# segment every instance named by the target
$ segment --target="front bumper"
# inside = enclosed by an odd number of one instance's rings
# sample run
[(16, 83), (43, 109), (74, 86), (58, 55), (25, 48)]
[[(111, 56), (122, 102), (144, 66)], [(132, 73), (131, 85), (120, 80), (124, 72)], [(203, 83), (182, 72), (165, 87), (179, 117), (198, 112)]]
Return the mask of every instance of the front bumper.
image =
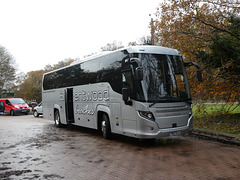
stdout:
[(153, 132), (139, 131), (139, 133), (135, 134), (135, 137), (143, 139), (159, 139), (163, 137), (174, 136), (178, 136), (188, 134), (193, 131), (193, 116), (191, 115), (186, 126), (177, 127), (173, 128), (159, 129), (157, 131)]
[(146, 139), (159, 139), (164, 137), (175, 136), (179, 136), (191, 133), (193, 129), (187, 126), (183, 126), (185, 127), (181, 127), (175, 128), (159, 130), (157, 133), (151, 133), (137, 134), (136, 136), (137, 138)]
[(23, 109), (21, 110), (14, 110), (14, 113), (17, 114), (28, 114), (30, 111), (30, 109)]

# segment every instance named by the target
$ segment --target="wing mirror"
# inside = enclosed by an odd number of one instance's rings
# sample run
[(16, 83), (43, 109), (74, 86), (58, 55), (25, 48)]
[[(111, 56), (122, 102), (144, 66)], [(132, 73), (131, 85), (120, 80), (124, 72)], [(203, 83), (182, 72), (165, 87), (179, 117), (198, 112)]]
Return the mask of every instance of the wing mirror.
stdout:
[(200, 82), (202, 82), (203, 81), (202, 76), (202, 72), (199, 65), (197, 63), (193, 62), (185, 62), (184, 65), (185, 67), (189, 67), (194, 65), (197, 69), (197, 77)]
[(132, 105), (132, 101), (130, 100), (129, 89), (130, 88), (122, 88), (122, 95), (123, 101), (124, 101), (126, 105)]
[(139, 81), (143, 80), (143, 68), (141, 67), (137, 67), (136, 70), (136, 74), (138, 82)]

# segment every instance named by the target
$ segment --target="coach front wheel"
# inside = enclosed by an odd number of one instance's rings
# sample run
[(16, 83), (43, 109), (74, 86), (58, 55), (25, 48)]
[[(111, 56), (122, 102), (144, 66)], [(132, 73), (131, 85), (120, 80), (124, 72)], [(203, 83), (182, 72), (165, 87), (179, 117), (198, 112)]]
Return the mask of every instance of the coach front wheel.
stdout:
[(101, 127), (102, 133), (104, 138), (106, 139), (110, 139), (112, 136), (110, 124), (108, 116), (105, 114), (103, 114), (102, 118)]

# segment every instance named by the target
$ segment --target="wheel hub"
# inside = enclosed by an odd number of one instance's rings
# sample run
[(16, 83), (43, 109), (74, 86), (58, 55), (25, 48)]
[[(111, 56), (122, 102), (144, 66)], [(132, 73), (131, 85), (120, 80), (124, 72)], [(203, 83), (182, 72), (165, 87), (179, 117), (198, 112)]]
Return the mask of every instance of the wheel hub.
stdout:
[(104, 121), (102, 121), (102, 132), (105, 132), (106, 130), (106, 122)]

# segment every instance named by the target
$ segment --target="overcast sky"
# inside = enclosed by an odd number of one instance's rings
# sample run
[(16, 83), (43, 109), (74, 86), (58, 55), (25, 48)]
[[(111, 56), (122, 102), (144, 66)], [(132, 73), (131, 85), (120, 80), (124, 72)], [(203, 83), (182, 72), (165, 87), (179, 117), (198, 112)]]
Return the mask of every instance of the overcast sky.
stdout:
[(17, 68), (19, 72), (21, 71), (25, 73), (32, 71), (43, 69), (48, 64), (55, 64), (67, 58), (81, 58), (86, 55), (100, 51), (101, 47), (116, 40), (126, 46), (128, 42), (136, 41), (143, 36), (150, 35), (149, 23), (151, 18), (149, 14), (154, 14), (161, 0), (0, 0), (0, 45), (5, 47), (16, 60)]

